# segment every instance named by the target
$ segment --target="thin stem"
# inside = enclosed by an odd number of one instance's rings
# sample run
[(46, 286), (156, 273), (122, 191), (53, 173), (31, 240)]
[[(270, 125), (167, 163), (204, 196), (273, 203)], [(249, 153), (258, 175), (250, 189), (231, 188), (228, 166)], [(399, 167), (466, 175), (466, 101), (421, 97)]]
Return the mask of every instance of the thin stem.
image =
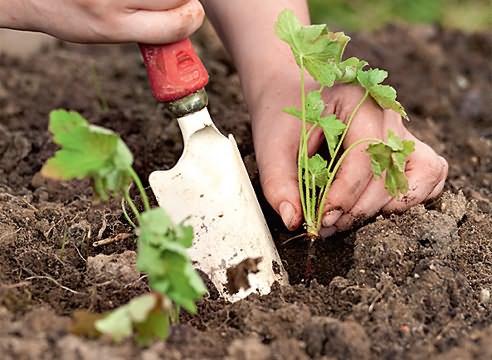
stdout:
[(150, 204), (149, 199), (138, 175), (133, 168), (130, 167), (129, 172), (132, 179), (136, 185), (138, 189), (143, 202), (144, 207), (145, 211), (149, 211), (150, 209)]
[(128, 204), (133, 213), (137, 220), (138, 218), (139, 220), (140, 214), (138, 210), (129, 193), (129, 189), (126, 189), (124, 194), (124, 198)]
[(137, 228), (136, 224), (132, 221), (126, 209), (125, 202), (125, 198), (122, 198), (121, 201), (121, 207), (125, 218), (135, 230)]
[(315, 177), (316, 176), (312, 175), (312, 185), (313, 197), (310, 210), (311, 212), (311, 216), (312, 220), (315, 220), (316, 212), (316, 202), (317, 204), (316, 197), (316, 182)]
[(309, 140), (312, 134), (317, 127), (318, 129), (318, 126), (316, 125), (314, 125), (308, 130), (307, 135), (307, 139), (309, 143)]
[(303, 162), (304, 146), (305, 122), (305, 95), (304, 72), (304, 68), (302, 59), (301, 58), (300, 70), (301, 86), (301, 90), (302, 126), (299, 143), (298, 156), (298, 183), (301, 202), (303, 213), (306, 217), (307, 211), (306, 200), (306, 196), (303, 185)]
[(352, 122), (355, 117), (355, 116), (360, 108), (367, 98), (369, 94), (370, 93), (366, 90), (364, 95), (354, 109), (351, 114), (348, 120), (344, 131), (335, 149), (334, 154), (328, 166), (328, 170), (331, 170), (332, 167), (339, 151), (348, 132)]
[(320, 230), (322, 218), (321, 213), (323, 210), (326, 202), (327, 194), (331, 186), (340, 167), (348, 154), (354, 149), (358, 146), (364, 143), (369, 142), (376, 143), (381, 142), (381, 139), (371, 138), (366, 138), (357, 141), (350, 145), (343, 153), (340, 157), (331, 173), (327, 184), (323, 192), (321, 197), (321, 201), (317, 211), (318, 217), (316, 223), (316, 229)]

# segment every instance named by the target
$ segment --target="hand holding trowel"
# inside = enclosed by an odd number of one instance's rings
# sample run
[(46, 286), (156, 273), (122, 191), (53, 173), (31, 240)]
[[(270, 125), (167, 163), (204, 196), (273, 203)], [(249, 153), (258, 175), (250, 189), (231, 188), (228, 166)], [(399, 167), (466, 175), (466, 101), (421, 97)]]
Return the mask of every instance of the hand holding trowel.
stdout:
[(160, 206), (169, 212), (173, 220), (179, 222), (185, 220), (195, 229), (195, 239), (190, 254), (196, 268), (206, 273), (221, 295), (232, 302), (255, 292), (268, 294), (273, 281), (287, 282), (287, 276), (277, 252), (233, 136), (226, 137), (220, 133), (213, 123), (207, 109), (207, 96), (204, 88), (208, 81), (208, 74), (188, 39), (175, 43), (161, 46), (140, 45), (154, 97), (159, 101), (167, 103), (171, 111), (178, 119), (184, 142), (184, 152), (175, 167), (166, 171), (155, 171), (150, 175), (149, 182)]

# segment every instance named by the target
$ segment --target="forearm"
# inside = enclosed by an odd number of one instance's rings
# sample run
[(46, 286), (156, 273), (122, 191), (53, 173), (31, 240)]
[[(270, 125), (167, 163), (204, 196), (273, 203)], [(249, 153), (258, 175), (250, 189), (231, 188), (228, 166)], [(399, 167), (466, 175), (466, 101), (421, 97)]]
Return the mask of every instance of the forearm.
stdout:
[[(299, 72), (288, 46), (277, 38), (274, 31), (274, 24), (280, 12), (285, 9), (290, 9), (294, 11), (299, 19), (305, 24), (309, 23), (309, 14), (306, 0), (251, 0), (247, 1), (241, 0), (202, 0), (209, 18), (213, 24), (230, 53), (239, 72), (241, 79), (245, 97), (248, 105), (252, 106), (258, 102), (265, 85), (273, 81), (279, 82), (293, 79), (298, 80)], [(279, 83), (279, 89), (283, 88)]]

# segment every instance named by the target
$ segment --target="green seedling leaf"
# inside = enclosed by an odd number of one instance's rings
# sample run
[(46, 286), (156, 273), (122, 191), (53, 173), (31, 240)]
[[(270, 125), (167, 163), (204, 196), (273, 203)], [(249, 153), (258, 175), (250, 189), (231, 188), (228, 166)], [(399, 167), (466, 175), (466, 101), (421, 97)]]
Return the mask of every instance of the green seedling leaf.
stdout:
[[(340, 136), (344, 131), (346, 126), (341, 120), (337, 119), (335, 115), (331, 115), (324, 117), (321, 116), (325, 109), (325, 104), (319, 91), (311, 91), (306, 97), (306, 121), (311, 124), (316, 125), (322, 128), (326, 139), (331, 156), (333, 157), (336, 146), (337, 147)], [(293, 107), (288, 107), (283, 111), (297, 118), (302, 119), (302, 115), (301, 110)]]
[(164, 274), (160, 275), (151, 275), (149, 272), (149, 283), (152, 289), (160, 293), (165, 293), (172, 301), (181, 306), (190, 313), (196, 313), (196, 307), (195, 302), (203, 296), (206, 292), (206, 288), (203, 282), (190, 263), (189, 259), (185, 258), (180, 254), (175, 253), (171, 251), (167, 251), (161, 254), (162, 262), (165, 266)]
[(327, 37), (332, 41), (339, 45), (337, 51), (338, 49), (337, 55), (335, 61), (338, 63), (342, 61), (343, 56), (345, 49), (349, 42), (350, 42), (351, 38), (344, 33), (342, 32), (328, 32)]
[[(325, 104), (319, 91), (311, 91), (306, 97), (306, 122), (316, 125), (322, 128), (327, 142), (330, 153), (330, 156), (334, 157), (334, 152), (338, 144), (340, 136), (344, 131), (346, 126), (341, 120), (337, 119), (335, 115), (331, 115), (324, 117), (321, 116), (325, 109)], [(290, 107), (283, 110), (285, 112), (302, 120), (302, 114), (300, 110), (296, 108)]]
[(112, 311), (104, 318), (100, 320), (96, 321), (95, 326), (98, 331), (103, 334), (109, 335), (116, 342), (120, 342), (127, 338), (131, 336), (133, 331), (132, 325), (133, 325), (126, 306), (124, 306)]
[(189, 258), (186, 249), (192, 245), (193, 233), (191, 227), (183, 225), (174, 225), (163, 209), (159, 208), (141, 213), (138, 244), (137, 267), (140, 271), (148, 274), (150, 287), (158, 293), (164, 294), (177, 304), (181, 306), (191, 313), (196, 312), (195, 301), (201, 298), (206, 292), (206, 288), (201, 279), (192, 266)]
[(130, 301), (127, 308), (128, 313), (132, 321), (137, 323), (142, 322), (146, 319), (151, 311), (156, 307), (158, 302), (158, 298), (151, 294), (147, 294), (136, 298)]
[(386, 170), (385, 181), (385, 187), (391, 196), (396, 197), (405, 194), (408, 190), (408, 181), (405, 175), (405, 166), (408, 156), (414, 151), (415, 145), (413, 141), (406, 140), (402, 140), (395, 135), (391, 130), (388, 134), (388, 139), (386, 143), (370, 144), (367, 150), (371, 158), (372, 169), (375, 176), (380, 177)]
[(278, 37), (289, 45), (299, 66), (304, 67), (316, 81), (325, 86), (332, 86), (339, 73), (339, 71), (335, 64), (340, 61), (346, 45), (350, 39), (342, 33), (332, 33), (328, 32), (326, 25), (315, 25), (303, 26), (295, 16), (291, 10), (285, 10), (279, 16), (275, 25), (275, 29)]
[(326, 139), (329, 151), (331, 157), (335, 157), (335, 150), (337, 146), (341, 136), (345, 130), (346, 126), (341, 120), (337, 119), (335, 115), (331, 115), (329, 116), (320, 118), (319, 125), (323, 130), (325, 138)]
[(306, 69), (317, 82), (321, 85), (325, 87), (332, 87), (337, 79), (342, 76), (342, 73), (334, 62), (330, 62), (326, 63), (321, 61), (311, 59), (307, 59), (303, 62)]
[(316, 154), (308, 159), (308, 168), (304, 170), (306, 170), (306, 175), (311, 177), (314, 181), (315, 186), (322, 188), (327, 184), (329, 177), (329, 173), (327, 167), (328, 163), (320, 154)]
[(135, 324), (136, 334), (136, 339), (140, 346), (147, 346), (154, 340), (165, 340), (169, 336), (170, 322), (170, 315), (165, 310), (161, 309), (157, 309), (149, 314), (145, 321), (140, 323)]
[(385, 70), (376, 69), (364, 70), (360, 69), (357, 73), (357, 79), (360, 85), (367, 90), (372, 98), (384, 109), (390, 109), (395, 111), (406, 119), (409, 119), (402, 105), (396, 100), (397, 94), (395, 89), (388, 85), (379, 85), (387, 78), (388, 74)]
[(51, 112), (49, 129), (53, 136), (55, 143), (62, 147), (48, 160), (41, 170), (43, 176), (57, 180), (66, 180), (91, 178), (97, 195), (104, 200), (108, 199), (109, 194), (122, 192), (131, 184), (131, 178), (129, 173), (133, 160), (132, 154), (117, 134), (107, 129), (91, 125), (78, 113), (72, 111), (56, 110)]
[[(307, 94), (306, 99), (306, 122), (317, 125), (325, 108), (325, 105), (320, 92), (318, 91), (312, 91)], [(293, 107), (289, 107), (283, 110), (289, 114), (302, 120), (302, 112), (298, 109)]]
[(170, 309), (167, 308), (162, 297), (156, 294), (151, 293), (136, 297), (127, 304), (120, 307), (112, 311), (102, 319), (95, 321), (95, 327), (100, 333), (108, 335), (116, 342), (120, 342), (129, 337), (135, 332), (137, 341), (142, 345), (147, 345), (152, 341), (156, 339), (164, 340), (169, 335), (170, 313)]
[(308, 122), (311, 122), (316, 124), (324, 111), (325, 107), (325, 104), (319, 91), (312, 91), (307, 94), (306, 99), (306, 117)]
[(357, 73), (369, 64), (366, 61), (353, 57), (350, 58), (343, 61), (338, 64), (338, 68), (340, 72), (340, 74), (337, 80), (340, 83), (351, 83), (357, 80)]

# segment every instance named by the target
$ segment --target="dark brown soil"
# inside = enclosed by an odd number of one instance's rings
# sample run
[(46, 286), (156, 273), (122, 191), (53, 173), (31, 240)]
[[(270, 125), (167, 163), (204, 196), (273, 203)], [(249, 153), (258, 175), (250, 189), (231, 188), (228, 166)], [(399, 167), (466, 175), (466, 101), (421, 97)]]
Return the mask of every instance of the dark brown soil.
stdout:
[[(389, 27), (373, 36), (355, 34), (351, 51), (390, 71), (392, 81), (412, 116), (411, 129), (450, 160), (450, 176), (446, 194), (434, 203), (416, 207), (405, 214), (377, 218), (361, 228), (317, 244), (316, 278), (308, 287), (303, 282), (306, 244), (297, 240), (283, 247), (282, 243), (291, 236), (262, 199), (265, 212), (293, 285), (275, 289), (268, 297), (253, 296), (233, 305), (209, 298), (201, 302), (198, 317), (183, 316), (182, 323), (174, 328), (169, 341), (141, 350), (130, 341), (115, 346), (105, 340), (87, 340), (68, 334), (69, 317), (75, 309), (109, 310), (148, 290), (145, 281), (134, 271), (135, 239), (121, 213), (118, 201), (97, 205), (85, 181), (61, 184), (43, 180), (39, 175), (40, 166), (55, 151), (46, 129), (49, 110), (62, 107), (80, 111), (92, 121), (120, 132), (136, 156), (136, 168), (144, 178), (151, 170), (171, 167), (182, 151), (178, 127), (153, 100), (147, 86), (145, 74), (135, 46), (105, 46), (93, 47), (59, 44), (23, 61), (0, 54), (0, 350), (3, 359), (156, 359), (160, 358), (299, 359), (315, 358), (336, 359), (491, 359), (492, 317), (490, 295), (492, 283), (492, 34), (468, 35), (426, 27), (412, 28)], [(205, 35), (196, 39), (213, 81), (208, 87), (211, 114), (223, 131), (234, 133), (254, 183), (258, 187), (247, 112), (241, 96), (238, 77), (221, 47)], [(93, 247), (94, 242), (112, 240), (112, 244)]]

